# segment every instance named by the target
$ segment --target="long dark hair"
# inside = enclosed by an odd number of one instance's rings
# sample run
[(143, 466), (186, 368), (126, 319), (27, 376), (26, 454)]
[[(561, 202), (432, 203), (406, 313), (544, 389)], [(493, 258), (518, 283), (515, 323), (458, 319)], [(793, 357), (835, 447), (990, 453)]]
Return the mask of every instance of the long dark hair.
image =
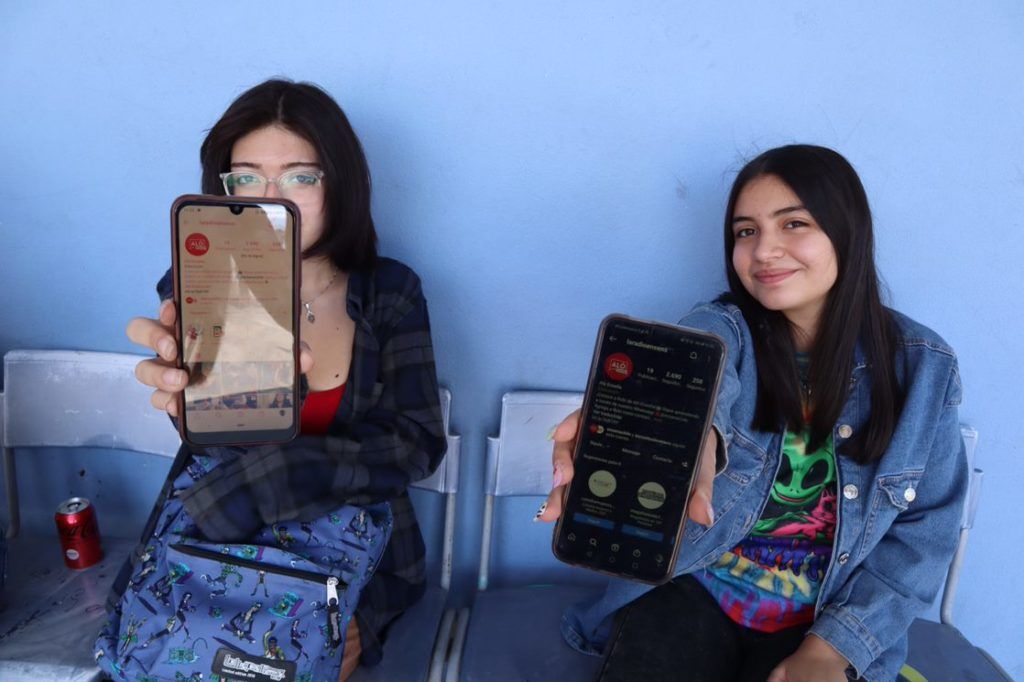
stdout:
[(219, 174), (230, 170), (231, 150), (238, 139), (253, 131), (272, 124), (281, 125), (310, 143), (316, 151), (321, 169), (324, 173), (324, 229), (320, 238), (303, 253), (303, 257), (326, 256), (340, 269), (347, 271), (373, 269), (377, 260), (377, 238), (370, 210), (371, 184), (369, 170), (362, 147), (342, 109), (327, 93), (315, 85), (279, 79), (271, 79), (249, 89), (238, 97), (210, 130), (201, 147), (202, 191), (207, 194), (224, 195)]
[[(871, 411), (866, 425), (851, 439), (836, 449), (862, 464), (879, 459), (887, 448), (903, 405), (903, 394), (894, 369), (898, 334), (893, 316), (882, 304), (874, 258), (872, 219), (866, 195), (857, 173), (845, 158), (831, 149), (809, 145), (790, 145), (766, 151), (745, 165), (732, 185), (725, 216), (725, 262), (730, 291), (726, 296), (740, 307), (752, 331), (758, 374), (758, 398), (753, 428), (774, 432), (782, 425), (794, 431), (810, 427), (809, 449), (820, 448), (838, 421), (849, 394), (856, 345), (860, 343), (866, 357), (871, 385)], [(792, 327), (783, 313), (766, 309), (745, 290), (731, 260), (735, 242), (732, 221), (739, 194), (753, 179), (769, 175), (777, 177), (793, 191), (829, 238), (837, 256), (838, 276), (828, 295), (810, 352), (809, 384), (813, 405), (809, 425), (804, 420)]]

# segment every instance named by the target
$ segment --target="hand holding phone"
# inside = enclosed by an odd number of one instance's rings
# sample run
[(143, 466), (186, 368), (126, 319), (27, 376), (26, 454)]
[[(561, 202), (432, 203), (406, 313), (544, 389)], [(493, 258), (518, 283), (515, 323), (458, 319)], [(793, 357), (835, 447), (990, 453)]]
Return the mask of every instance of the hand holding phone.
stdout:
[[(550, 522), (558, 520), (561, 516), (566, 487), (572, 480), (575, 474), (573, 456), (576, 448), (577, 438), (582, 411), (578, 409), (569, 414), (556, 428), (553, 434), (554, 445), (552, 455), (553, 477), (553, 487), (537, 516), (537, 521)], [(697, 478), (685, 513), (689, 520), (709, 527), (715, 521), (712, 503), (713, 489), (717, 460), (718, 435), (715, 430), (711, 428), (704, 443)]]
[[(698, 481), (708, 488), (714, 471), (714, 438), (708, 438), (725, 354), (725, 344), (712, 334), (613, 314), (602, 322), (582, 408), (572, 464), (576, 475), (569, 480), (562, 503), (564, 509), (554, 531), (552, 549), (557, 558), (570, 564), (650, 583), (659, 583), (671, 578), (679, 548), (686, 510)], [(556, 444), (555, 484), (565, 475), (565, 441)], [(706, 516), (711, 516), (709, 491), (703, 503)]]
[[(176, 308), (172, 300), (166, 300), (160, 304), (156, 318), (136, 317), (130, 320), (126, 328), (126, 336), (133, 342), (156, 354), (155, 358), (141, 361), (136, 365), (135, 374), (140, 383), (155, 389), (149, 400), (154, 408), (166, 411), (171, 417), (177, 417), (180, 395), (188, 378), (186, 372), (177, 369)], [(306, 374), (313, 367), (314, 361), (313, 355), (304, 343), (300, 343), (300, 373)]]

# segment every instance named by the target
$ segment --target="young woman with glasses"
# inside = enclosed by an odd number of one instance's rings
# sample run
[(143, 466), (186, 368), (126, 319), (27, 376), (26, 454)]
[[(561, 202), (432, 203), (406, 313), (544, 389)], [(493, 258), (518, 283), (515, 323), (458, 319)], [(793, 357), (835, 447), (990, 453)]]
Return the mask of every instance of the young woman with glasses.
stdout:
[[(729, 195), (724, 226), (725, 264), (730, 290), (715, 302), (696, 307), (680, 324), (713, 332), (726, 341), (728, 353), (711, 436), (688, 512), (689, 517), (673, 580), (657, 588), (615, 580), (599, 600), (570, 609), (563, 621), (563, 635), (579, 651), (605, 655), (600, 680), (835, 682), (849, 678), (894, 680), (905, 658), (909, 623), (933, 603), (956, 543), (968, 472), (956, 413), (962, 394), (956, 356), (933, 331), (882, 305), (874, 259), (871, 215), (863, 186), (847, 159), (822, 146), (794, 145), (766, 151), (742, 168)], [(549, 521), (560, 515), (563, 487), (573, 476), (572, 454), (579, 414), (563, 421), (555, 433), (554, 489), (537, 518)]]
[[(346, 634), (341, 679), (347, 678), (360, 660), (370, 665), (380, 660), (384, 628), (424, 593), (424, 545), (406, 490), (407, 483), (426, 477), (439, 463), (446, 449), (426, 304), (418, 277), (406, 265), (377, 255), (377, 239), (370, 211), (370, 176), (362, 148), (343, 111), (327, 93), (311, 84), (272, 79), (250, 89), (236, 99), (209, 132), (201, 148), (202, 189), (205, 194), (288, 198), (300, 207), (302, 262), (300, 337), (303, 347), (300, 364), (309, 388), (302, 407), (301, 437), (280, 447), (285, 451), (277, 470), (257, 456), (238, 458), (243, 480), (283, 480), (280, 500), (260, 500), (262, 527), (281, 519), (313, 518), (346, 503), (357, 504), (389, 500), (395, 521), (387, 550), (362, 597)], [(184, 371), (174, 368), (177, 349), (170, 271), (157, 286), (162, 299), (157, 319), (135, 318), (127, 326), (129, 339), (156, 352), (157, 358), (139, 363), (136, 373), (141, 382), (153, 388), (152, 405), (176, 417), (178, 396), (189, 379)], [(200, 530), (232, 526), (231, 509), (204, 509), (192, 514)], [(355, 468), (353, 488), (340, 491), (334, 484), (337, 467)], [(302, 480), (301, 488), (291, 489), (287, 481)]]

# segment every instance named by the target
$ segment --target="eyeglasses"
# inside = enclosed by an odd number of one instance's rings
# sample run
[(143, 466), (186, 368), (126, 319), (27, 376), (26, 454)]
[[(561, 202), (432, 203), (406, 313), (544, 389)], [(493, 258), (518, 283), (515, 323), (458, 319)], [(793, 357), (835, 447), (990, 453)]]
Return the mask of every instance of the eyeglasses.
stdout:
[(294, 170), (283, 173), (276, 178), (267, 178), (257, 173), (250, 171), (238, 171), (223, 173), (219, 175), (227, 195), (235, 196), (258, 197), (266, 196), (270, 183), (276, 184), (281, 195), (285, 198), (299, 200), (310, 197), (320, 188), (324, 172), (320, 170)]

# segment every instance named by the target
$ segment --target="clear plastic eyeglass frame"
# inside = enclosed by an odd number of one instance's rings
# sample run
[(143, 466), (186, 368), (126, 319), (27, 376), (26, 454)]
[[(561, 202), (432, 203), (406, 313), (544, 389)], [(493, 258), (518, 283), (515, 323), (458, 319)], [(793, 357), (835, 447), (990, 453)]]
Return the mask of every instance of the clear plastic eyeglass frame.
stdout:
[[(267, 178), (254, 171), (233, 171), (219, 174), (226, 194), (230, 196), (248, 196), (265, 197), (270, 184), (276, 184), (282, 196), (288, 197), (297, 195), (320, 186), (324, 174), (323, 170), (294, 170), (283, 173), (275, 178)], [(258, 180), (258, 182), (247, 183), (244, 187), (251, 187), (254, 191), (238, 191), (243, 185), (232, 184), (232, 180), (243, 176), (250, 176)], [(296, 182), (302, 176), (312, 176), (316, 178), (316, 182), (311, 184)]]

